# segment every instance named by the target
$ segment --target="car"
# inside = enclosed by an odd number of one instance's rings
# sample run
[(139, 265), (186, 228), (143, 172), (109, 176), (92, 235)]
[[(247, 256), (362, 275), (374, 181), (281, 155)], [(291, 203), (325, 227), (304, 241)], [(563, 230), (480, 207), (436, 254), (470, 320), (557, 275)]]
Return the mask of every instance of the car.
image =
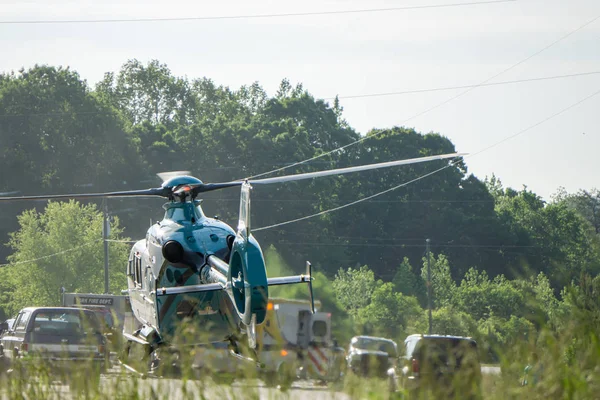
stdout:
[(368, 336), (356, 336), (351, 339), (347, 354), (347, 363), (348, 371), (358, 376), (386, 378), (387, 370), (395, 367), (397, 360), (397, 344), (392, 340), (380, 337)]
[(0, 324), (0, 336), (4, 334), (6, 332), (11, 329), (15, 321), (15, 318), (10, 318)]
[(401, 391), (408, 394), (408, 398), (421, 398), (429, 396), (429, 398), (446, 398), (477, 399), (481, 398), (481, 365), (479, 359), (477, 343), (473, 338), (460, 336), (415, 334), (407, 337), (404, 342), (404, 354), (400, 359), (398, 368), (388, 370), (389, 386), (392, 392)]
[(0, 339), (0, 347), (2, 359), (2, 367), (5, 371), (17, 365), (25, 366), (34, 358), (37, 365), (40, 360), (49, 364), (52, 372), (63, 372), (69, 368), (76, 368), (87, 362), (92, 367), (94, 371), (99, 373), (107, 368), (108, 354), (106, 339), (103, 335), (101, 325), (96, 314), (91, 310), (68, 307), (26, 307), (19, 312), (12, 327), (5, 332)]

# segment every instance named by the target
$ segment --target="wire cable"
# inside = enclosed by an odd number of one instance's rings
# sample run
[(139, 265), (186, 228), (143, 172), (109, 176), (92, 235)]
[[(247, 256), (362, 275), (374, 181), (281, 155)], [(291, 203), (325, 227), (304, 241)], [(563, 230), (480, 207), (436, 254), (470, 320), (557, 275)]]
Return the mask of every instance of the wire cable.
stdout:
[[(600, 74), (600, 71), (585, 72), (569, 74), (544, 77), (535, 77), (518, 80), (506, 81), (491, 83), (444, 87), (391, 92), (353, 95), (338, 97), (340, 99), (350, 99), (389, 96), (422, 93), (470, 88), (506, 85), (530, 82), (552, 80), (595, 75)], [(113, 110), (108, 111), (72, 112), (29, 113), (13, 114), (0, 114), (0, 118), (27, 117), (47, 116), (47, 117), (67, 115), (87, 115), (114, 114)], [(207, 171), (218, 170), (231, 169), (236, 167), (218, 167)], [(324, 100), (331, 100), (336, 98), (331, 97), (329, 98), (324, 98)], [(288, 168), (293, 163), (285, 163)]]
[[(575, 29), (562, 36), (541, 49), (535, 52), (529, 56), (476, 85), (448, 99), (443, 102), (428, 108), (401, 122), (400, 125), (404, 125), (411, 120), (417, 118), (454, 100), (483, 85), (522, 64), (545, 51), (596, 21), (600, 18), (600, 14), (592, 19), (586, 22)], [(260, 174), (245, 178), (246, 179), (252, 179), (277, 172), (315, 160), (320, 158), (340, 151), (378, 135), (385, 131), (380, 132), (370, 136), (365, 136), (353, 142), (330, 151), (318, 155), (311, 158), (282, 167)]]
[[(381, 243), (339, 243), (307, 242), (295, 242), (281, 241), (277, 244), (292, 245), (320, 246), (331, 247), (337, 247), (341, 246), (346, 247), (418, 247), (416, 248), (427, 247), (423, 244)], [(525, 245), (459, 245), (431, 244), (430, 247), (459, 248), (482, 248), (497, 249), (526, 248), (535, 248), (539, 246)]]
[(193, 21), (216, 20), (250, 19), (267, 18), (295, 17), (331, 15), (385, 12), (411, 10), (455, 7), (484, 5), (513, 2), (518, 0), (491, 0), (487, 1), (467, 2), (460, 3), (441, 4), (414, 6), (349, 10), (305, 12), (272, 14), (238, 15), (226, 16), (208, 16), (184, 17), (135, 18), (113, 19), (64, 20), (1, 20), (0, 24), (61, 24), (103, 23), (131, 23), (152, 22)]
[[(504, 85), (538, 81), (553, 80), (567, 78), (593, 75), (600, 74), (600, 71), (593, 71), (589, 72), (586, 72), (562, 75), (558, 75), (545, 77), (537, 77), (517, 80), (496, 82), (494, 83), (483, 83), (471, 85), (458, 86), (411, 90), (403, 91), (389, 92), (366, 94), (343, 96), (338, 96), (339, 99), (349, 99), (373, 97), (392, 96), (398, 95), (422, 93), (453, 90), (480, 87), (484, 87)], [(332, 100), (335, 98), (327, 98), (324, 100)]]
[(76, 247), (64, 250), (59, 252), (33, 259), (22, 261), (20, 261), (12, 263), (0, 264), (0, 267), (11, 266), (30, 263), (53, 257), (83, 248), (102, 241), (102, 239), (98, 239), (98, 240), (87, 243)]
[[(339, 210), (365, 201), (382, 195), (423, 179), (455, 165), (461, 160), (453, 161), (442, 167), (423, 175), (383, 191), (361, 199), (359, 199), (350, 203), (314, 214), (264, 227), (252, 229), (255, 231), (260, 231), (305, 220)], [(536, 123), (485, 148), (463, 158), (468, 158), (479, 154), (516, 137), (566, 112), (588, 100), (600, 94), (600, 90), (597, 91), (549, 116)]]

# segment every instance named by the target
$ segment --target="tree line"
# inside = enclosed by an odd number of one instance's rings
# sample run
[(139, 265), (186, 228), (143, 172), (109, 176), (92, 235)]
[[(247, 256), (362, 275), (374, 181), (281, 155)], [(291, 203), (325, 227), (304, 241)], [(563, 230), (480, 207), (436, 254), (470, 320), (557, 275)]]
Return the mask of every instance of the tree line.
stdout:
[[(301, 84), (293, 85), (285, 79), (272, 97), (256, 82), (233, 90), (205, 78), (175, 77), (166, 65), (155, 60), (146, 64), (130, 59), (117, 73), (107, 73), (93, 88), (70, 68), (41, 65), (0, 75), (0, 166), (3, 172), (0, 192), (20, 195), (74, 193), (145, 188), (161, 185), (155, 173), (185, 169), (206, 182), (227, 181), (256, 175), (312, 159), (280, 173), (296, 173), (454, 152), (454, 143), (439, 133), (422, 134), (405, 127), (375, 128), (361, 136), (343, 119), (343, 108), (337, 99), (331, 103), (313, 97)], [(285, 262), (297, 273), (308, 259), (331, 281), (340, 272), (368, 267), (375, 281), (399, 294), (398, 282), (420, 282), (419, 270), (407, 270), (406, 265), (420, 265), (425, 249), (425, 239), (431, 239), (431, 251), (449, 262), (449, 279), (458, 287), (476, 271), (492, 282), (544, 276), (556, 297), (567, 286), (597, 275), (599, 269), (598, 210), (600, 195), (595, 188), (570, 194), (561, 190), (548, 202), (525, 187), (519, 189), (505, 188), (495, 176), (481, 179), (469, 173), (467, 165), (461, 161), (433, 175), (345, 209), (254, 233), (265, 248), (273, 246)], [(266, 227), (345, 205), (408, 182), (448, 165), (445, 160), (396, 168), (262, 187), (253, 191), (252, 221), (255, 228)], [(60, 235), (50, 215), (59, 205), (42, 203), (8, 203), (0, 216), (0, 236), (7, 245), (0, 250), (0, 257), (11, 263), (22, 262), (83, 245), (83, 237), (101, 239), (99, 228), (84, 234)], [(110, 200), (108, 204), (113, 216), (113, 236), (125, 240), (143, 238), (150, 221), (161, 218), (160, 201), (143, 199)], [(227, 221), (236, 221), (239, 193), (233, 189), (205, 194), (204, 211)], [(124, 270), (124, 261), (116, 256), (128, 245), (115, 242), (111, 244), (111, 269)], [(45, 268), (76, 268), (64, 255), (64, 259), (44, 258)], [(87, 258), (101, 255), (92, 246), (77, 253), (81, 264), (96, 265)], [(42, 260), (9, 268), (43, 276), (43, 271), (35, 272)], [(70, 215), (61, 217), (64, 224), (79, 224), (75, 202)], [(90, 229), (98, 223), (91, 210), (96, 203), (86, 203)], [(412, 294), (423, 307), (422, 287)], [(85, 278), (64, 273), (65, 279)], [(333, 151), (360, 139), (359, 143)], [(49, 295), (59, 288), (48, 288)]]

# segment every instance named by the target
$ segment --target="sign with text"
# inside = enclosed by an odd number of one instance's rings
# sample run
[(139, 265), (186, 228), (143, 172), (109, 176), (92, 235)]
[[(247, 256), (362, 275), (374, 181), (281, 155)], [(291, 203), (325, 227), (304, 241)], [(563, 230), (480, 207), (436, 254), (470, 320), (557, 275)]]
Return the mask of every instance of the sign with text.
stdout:
[(113, 298), (91, 297), (87, 297), (81, 296), (83, 297), (75, 297), (74, 300), (74, 304), (79, 305), (77, 304), (84, 305), (108, 306), (113, 306)]

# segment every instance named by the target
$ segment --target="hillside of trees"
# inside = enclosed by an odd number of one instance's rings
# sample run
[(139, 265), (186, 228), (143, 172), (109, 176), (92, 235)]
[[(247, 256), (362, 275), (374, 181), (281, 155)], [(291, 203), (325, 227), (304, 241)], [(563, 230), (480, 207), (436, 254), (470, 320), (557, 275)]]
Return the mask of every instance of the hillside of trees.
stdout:
[[(590, 322), (597, 323), (600, 258), (600, 192), (590, 187), (571, 194), (559, 189), (549, 202), (526, 188), (505, 188), (497, 177), (476, 178), (463, 161), (434, 174), (348, 208), (254, 233), (267, 253), (269, 273), (301, 271), (309, 259), (321, 278), (316, 283), (323, 305), (336, 312), (338, 334), (342, 339), (354, 331), (376, 333), (399, 339), (403, 334), (427, 330), (426, 239), (430, 239), (435, 332), (482, 336), (489, 343), (506, 344), (549, 326), (555, 331), (565, 328), (576, 310), (596, 316)], [(78, 193), (159, 187), (158, 172), (184, 170), (208, 183), (251, 177), (309, 159), (314, 159), (276, 173), (297, 173), (454, 152), (454, 144), (440, 133), (421, 133), (405, 127), (373, 128), (359, 143), (331, 152), (362, 138), (343, 118), (343, 109), (337, 99), (331, 103), (315, 98), (301, 86), (283, 80), (275, 96), (269, 96), (257, 82), (234, 90), (207, 79), (176, 78), (164, 63), (130, 61), (92, 87), (73, 70), (43, 65), (13, 73), (0, 74), (0, 192), (4, 195)], [(21, 305), (58, 303), (61, 286), (70, 291), (103, 291), (102, 226), (99, 202), (4, 203), (0, 218), (0, 260), (1, 313), (10, 316)], [(263, 228), (341, 206), (399, 186), (447, 165), (447, 160), (335, 177), (261, 187), (253, 190), (252, 227)], [(111, 216), (111, 289), (116, 292), (125, 286), (124, 274), (129, 240), (142, 238), (150, 222), (162, 218), (161, 199), (112, 199), (107, 202)], [(237, 220), (239, 191), (232, 189), (205, 194), (204, 211), (231, 223)]]

